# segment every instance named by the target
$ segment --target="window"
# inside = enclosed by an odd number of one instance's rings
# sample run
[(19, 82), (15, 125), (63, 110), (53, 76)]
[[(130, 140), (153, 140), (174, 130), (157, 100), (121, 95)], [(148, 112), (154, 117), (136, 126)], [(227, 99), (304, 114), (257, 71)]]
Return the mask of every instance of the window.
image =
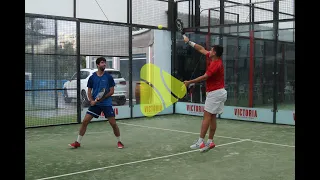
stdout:
[(134, 60), (132, 64), (132, 68), (135, 73), (132, 73), (132, 77), (133, 81), (140, 81), (140, 71), (142, 67), (146, 64), (146, 59), (137, 59), (135, 60)]
[(118, 78), (122, 78), (121, 73), (118, 71), (107, 71), (114, 79)]
[[(140, 72), (141, 68), (145, 65), (147, 60), (146, 58), (146, 54), (135, 54), (133, 55), (132, 68), (133, 71), (132, 76), (132, 81), (140, 81)], [(122, 74), (125, 79), (129, 79), (129, 71), (128, 73), (129, 65), (129, 60), (126, 58), (120, 58), (120, 70)]]
[(81, 71), (80, 75), (80, 79), (86, 79), (89, 75), (90, 73), (86, 71)]
[(76, 80), (77, 78), (77, 73), (76, 73), (72, 76), (71, 80)]
[[(113, 68), (113, 58), (109, 57), (105, 57), (107, 62), (106, 63), (106, 68)], [(88, 68), (91, 68), (96, 69), (97, 68), (96, 63), (96, 61), (97, 57), (91, 57), (93, 58), (89, 61), (91, 61), (91, 66), (90, 64)]]

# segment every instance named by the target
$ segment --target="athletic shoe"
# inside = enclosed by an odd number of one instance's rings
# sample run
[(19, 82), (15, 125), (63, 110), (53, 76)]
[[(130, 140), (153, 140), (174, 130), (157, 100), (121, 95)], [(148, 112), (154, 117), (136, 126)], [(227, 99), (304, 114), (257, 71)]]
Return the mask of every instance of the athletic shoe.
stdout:
[(123, 146), (122, 142), (118, 141), (117, 145), (119, 149), (120, 149), (124, 148), (124, 144)]
[(79, 144), (76, 140), (74, 143), (68, 145), (73, 148), (77, 148), (80, 147), (80, 142)]
[(214, 142), (210, 142), (212, 143), (206, 143), (206, 144), (202, 149), (201, 147), (200, 151), (203, 152), (209, 151), (209, 150), (214, 148), (215, 146)]
[(199, 140), (195, 141), (193, 145), (190, 146), (191, 149), (197, 149), (205, 147), (205, 145), (203, 141), (199, 143), (198, 141)]

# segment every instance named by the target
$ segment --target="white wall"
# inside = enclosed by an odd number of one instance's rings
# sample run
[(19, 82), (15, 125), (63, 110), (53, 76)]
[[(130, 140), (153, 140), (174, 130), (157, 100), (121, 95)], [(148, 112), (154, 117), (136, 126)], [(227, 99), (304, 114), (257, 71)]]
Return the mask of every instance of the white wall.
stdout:
[[(162, 80), (165, 85), (166, 86), (170, 89), (172, 89), (171, 84), (171, 79), (163, 79), (165, 78), (164, 74), (171, 74), (171, 43), (172, 45), (171, 38), (171, 33), (168, 31), (158, 30), (154, 30), (154, 34), (153, 55), (153, 64), (160, 68), (160, 74), (155, 74), (152, 76), (157, 77), (162, 77)], [(167, 106), (169, 104), (167, 104), (170, 99), (163, 99)], [(163, 95), (162, 98), (164, 98)], [(172, 107), (173, 106), (169, 107), (172, 108)]]
[(163, 70), (169, 73), (171, 73), (171, 35), (170, 31), (158, 30), (154, 30), (154, 45), (153, 52), (154, 60), (153, 64), (154, 64), (159, 67)]

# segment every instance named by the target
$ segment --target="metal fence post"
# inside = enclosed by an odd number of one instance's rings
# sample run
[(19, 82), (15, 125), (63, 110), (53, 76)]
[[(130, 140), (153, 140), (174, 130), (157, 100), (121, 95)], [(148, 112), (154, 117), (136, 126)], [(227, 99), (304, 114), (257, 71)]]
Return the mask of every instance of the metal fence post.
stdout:
[(277, 66), (277, 61), (278, 43), (278, 36), (279, 12), (279, 0), (275, 0), (273, 4), (273, 8), (274, 10), (273, 15), (274, 37), (274, 53), (275, 61), (274, 59), (273, 80), (274, 80), (273, 85), (273, 105), (273, 123), (276, 123), (276, 113), (278, 109), (277, 108), (278, 95), (277, 84), (278, 71)]
[(80, 88), (80, 58), (81, 60), (80, 53), (80, 21), (76, 21), (76, 35), (77, 51), (76, 50), (77, 58), (76, 62), (77, 70), (77, 122), (80, 123), (81, 123), (81, 103)]
[(127, 22), (129, 25), (129, 50), (128, 48), (129, 52), (129, 98), (130, 116), (132, 119), (133, 115), (133, 98), (133, 93), (132, 95), (133, 88), (132, 90), (133, 86), (132, 81), (133, 81), (132, 74), (132, 40), (132, 0), (127, 0)]

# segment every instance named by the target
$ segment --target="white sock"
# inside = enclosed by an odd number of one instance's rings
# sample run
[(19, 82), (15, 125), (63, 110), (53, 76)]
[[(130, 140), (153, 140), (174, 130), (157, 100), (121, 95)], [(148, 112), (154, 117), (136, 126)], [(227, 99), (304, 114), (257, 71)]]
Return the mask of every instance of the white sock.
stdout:
[(203, 143), (203, 138), (199, 138), (198, 141), (199, 145), (202, 141)]
[(213, 142), (213, 139), (209, 139), (208, 138), (207, 143), (209, 143)]
[(117, 139), (118, 141), (122, 141), (120, 139), (120, 136), (118, 136)]
[(77, 142), (80, 143), (83, 136), (79, 135), (78, 134)]

